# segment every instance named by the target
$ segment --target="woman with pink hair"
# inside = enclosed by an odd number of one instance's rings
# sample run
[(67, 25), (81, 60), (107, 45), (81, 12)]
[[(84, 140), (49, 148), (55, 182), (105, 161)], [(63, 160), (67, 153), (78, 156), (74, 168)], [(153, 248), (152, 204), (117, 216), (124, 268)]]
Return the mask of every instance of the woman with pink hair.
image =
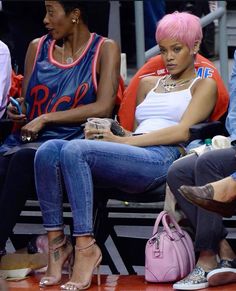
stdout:
[[(60, 288), (68, 290), (82, 290), (90, 287), (93, 270), (99, 267), (102, 259), (102, 254), (93, 237), (93, 186), (114, 187), (131, 193), (142, 192), (153, 188), (165, 181), (168, 168), (174, 161), (180, 157), (180, 149), (183, 143), (187, 143), (189, 138), (189, 130), (191, 126), (207, 119), (214, 108), (217, 96), (217, 89), (215, 81), (211, 79), (202, 79), (196, 76), (194, 65), (194, 60), (202, 38), (202, 32), (199, 18), (193, 15), (175, 12), (166, 16), (159, 22), (156, 33), (156, 39), (159, 44), (162, 57), (169, 73), (166, 77), (148, 77), (141, 80), (137, 95), (136, 124), (133, 132), (125, 132), (124, 136), (116, 136), (108, 129), (97, 129), (85, 128), (85, 140), (66, 141), (62, 140), (52, 140), (43, 144), (37, 152), (35, 160), (35, 171), (36, 187), (43, 216), (44, 226), (48, 233), (49, 243), (52, 247), (52, 255), (49, 254), (47, 277), (42, 279), (40, 285), (45, 286), (56, 284), (61, 280), (61, 270), (64, 263), (72, 252), (67, 250), (67, 246), (63, 231), (62, 194), (65, 190), (71, 205), (74, 225), (75, 247), (75, 257), (72, 278)], [(53, 255), (57, 250), (57, 259)], [(57, 241), (64, 241), (58, 245)]]

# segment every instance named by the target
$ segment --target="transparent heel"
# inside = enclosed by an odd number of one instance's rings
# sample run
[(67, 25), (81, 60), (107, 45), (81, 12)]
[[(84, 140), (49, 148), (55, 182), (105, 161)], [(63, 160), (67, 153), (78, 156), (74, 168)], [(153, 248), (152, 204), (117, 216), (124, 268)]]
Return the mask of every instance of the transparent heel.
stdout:
[[(39, 287), (45, 287), (60, 284), (61, 280), (61, 278), (62, 269), (66, 262), (68, 262), (68, 269), (69, 277), (70, 277), (72, 272), (73, 258), (73, 248), (70, 242), (70, 240), (69, 242), (65, 236), (64, 236), (63, 240), (61, 243), (51, 247), (49, 247), (49, 253), (48, 268), (45, 276), (41, 279), (39, 283)], [(60, 261), (60, 265), (59, 267), (61, 270), (55, 275), (51, 275), (49, 270), (50, 270), (54, 269), (51, 267), (56, 265), (54, 264), (59, 264)]]
[(101, 284), (100, 270), (100, 266), (102, 259), (102, 255), (100, 250), (96, 243), (95, 239), (93, 239), (87, 246), (83, 248), (77, 248), (79, 247), (75, 246), (75, 251), (81, 252), (86, 250), (94, 245), (98, 248), (100, 253), (97, 260), (93, 266), (91, 274), (89, 275), (89, 279), (85, 282), (74, 282), (70, 281), (63, 285), (61, 285), (61, 290), (71, 290), (75, 291), (80, 290), (85, 290), (89, 288), (91, 286), (93, 273), (96, 268), (97, 272), (97, 285), (100, 286)]

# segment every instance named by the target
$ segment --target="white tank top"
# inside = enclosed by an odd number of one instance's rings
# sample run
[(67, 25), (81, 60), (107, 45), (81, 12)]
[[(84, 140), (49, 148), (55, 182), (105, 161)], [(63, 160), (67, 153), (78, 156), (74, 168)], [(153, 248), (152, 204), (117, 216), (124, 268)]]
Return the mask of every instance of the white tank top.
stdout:
[(191, 88), (193, 85), (200, 77), (196, 77), (192, 82), (188, 88), (180, 91), (161, 93), (154, 92), (158, 86), (161, 79), (161, 77), (157, 82), (156, 86), (150, 90), (143, 102), (138, 105), (136, 109), (135, 115), (138, 125), (137, 129), (136, 129), (134, 134), (145, 133), (160, 129), (175, 125), (179, 123), (186, 109), (190, 102), (192, 97)]

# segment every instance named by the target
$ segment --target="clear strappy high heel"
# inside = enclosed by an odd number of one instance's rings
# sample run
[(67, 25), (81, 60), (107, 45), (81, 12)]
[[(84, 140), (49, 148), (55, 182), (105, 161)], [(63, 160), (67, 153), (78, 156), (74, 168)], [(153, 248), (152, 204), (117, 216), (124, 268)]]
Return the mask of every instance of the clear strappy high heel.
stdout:
[(72, 291), (83, 290), (88, 289), (91, 285), (93, 273), (96, 268), (97, 270), (97, 284), (99, 287), (101, 283), (100, 274), (100, 269), (99, 269), (101, 261), (102, 261), (102, 255), (100, 250), (96, 243), (95, 239), (93, 239), (86, 247), (80, 248), (76, 246), (75, 247), (75, 251), (82, 252), (86, 250), (94, 245), (99, 249), (100, 254), (92, 269), (92, 271), (90, 275), (88, 280), (85, 282), (78, 282), (78, 283), (70, 281), (65, 284), (61, 286), (61, 290), (74, 290)]
[[(58, 252), (65, 253), (66, 253), (65, 257), (62, 259), (61, 264), (61, 270), (67, 261), (68, 263), (68, 269), (69, 277), (70, 279), (73, 260), (73, 248), (70, 241), (64, 235), (63, 241), (59, 244), (54, 245), (56, 246), (49, 247), (49, 258), (51, 255), (50, 262), (51, 265), (53, 263), (52, 261), (59, 257), (60, 253)], [(61, 271), (58, 276), (48, 275), (50, 276), (45, 276), (41, 279), (39, 283), (39, 287), (45, 287), (60, 284), (61, 280)], [(57, 263), (55, 262), (54, 262), (55, 265)]]

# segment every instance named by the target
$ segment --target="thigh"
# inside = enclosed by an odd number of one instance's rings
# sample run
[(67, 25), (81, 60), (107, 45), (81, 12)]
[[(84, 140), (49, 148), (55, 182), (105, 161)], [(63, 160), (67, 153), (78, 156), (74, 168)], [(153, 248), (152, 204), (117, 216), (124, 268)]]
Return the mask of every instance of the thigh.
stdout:
[(9, 163), (8, 167), (7, 176), (6, 175), (4, 190), (6, 193), (14, 190), (14, 192), (20, 192), (26, 196), (30, 195), (31, 193), (33, 197), (35, 193), (34, 172), (34, 159), (36, 151), (35, 149), (21, 149), (13, 154)]
[(196, 162), (198, 158), (199, 157), (195, 154), (191, 154), (179, 159), (173, 163), (168, 172), (167, 178), (167, 182), (170, 187), (171, 191), (175, 193), (178, 188), (182, 185), (194, 185), (195, 183), (195, 175), (194, 171)]
[(95, 185), (105, 187), (115, 187), (130, 192), (142, 192), (165, 181), (168, 168), (179, 155), (179, 153), (176, 147), (161, 146), (151, 147), (145, 147), (145, 148), (109, 142), (84, 140), (78, 141), (70, 141), (70, 147), (66, 149), (70, 153), (75, 153), (75, 157), (79, 155), (89, 166), (93, 179)]
[(3, 156), (3, 154), (0, 154), (0, 192), (1, 194), (4, 184), (7, 173), (8, 166), (11, 158), (11, 156)]
[(232, 148), (222, 149), (210, 151), (205, 153), (198, 158), (195, 169), (196, 185), (200, 186), (214, 181), (219, 180), (232, 174), (236, 169), (236, 148), (234, 147)]

